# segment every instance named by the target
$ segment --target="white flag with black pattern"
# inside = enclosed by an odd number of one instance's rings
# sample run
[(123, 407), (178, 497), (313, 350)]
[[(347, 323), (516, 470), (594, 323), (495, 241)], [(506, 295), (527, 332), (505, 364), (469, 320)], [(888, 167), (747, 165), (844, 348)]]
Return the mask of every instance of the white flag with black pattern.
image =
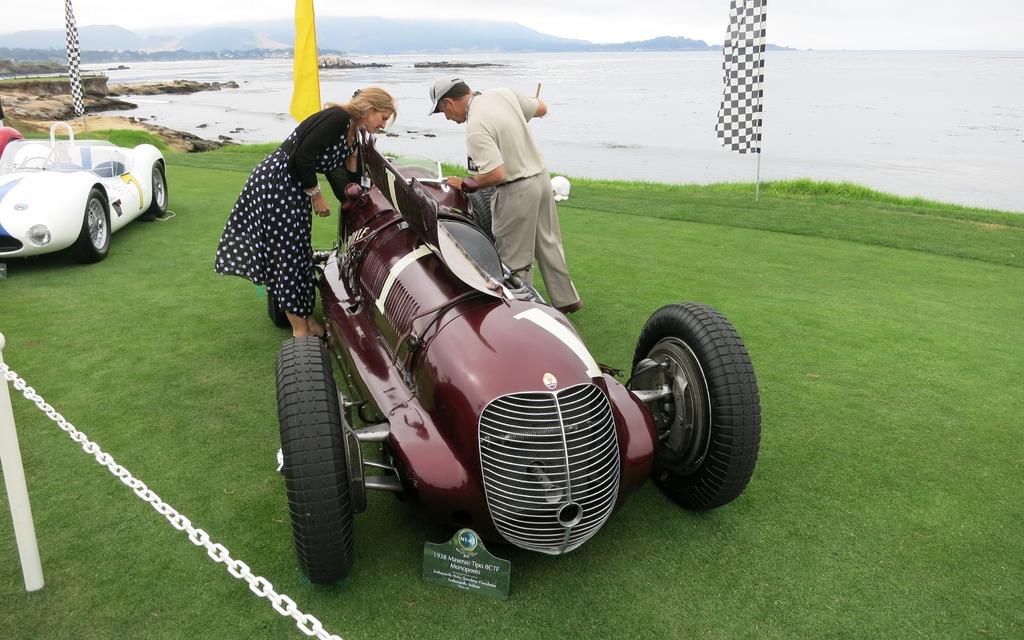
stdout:
[(742, 153), (761, 153), (763, 58), (765, 47), (765, 10), (767, 0), (732, 0), (730, 8), (730, 22), (723, 48), (724, 92), (716, 126), (717, 135), (725, 148)]
[(85, 113), (80, 71), (80, 49), (77, 28), (72, 6), (71, 0), (65, 0), (66, 40), (68, 63), (74, 114), (81, 117)]

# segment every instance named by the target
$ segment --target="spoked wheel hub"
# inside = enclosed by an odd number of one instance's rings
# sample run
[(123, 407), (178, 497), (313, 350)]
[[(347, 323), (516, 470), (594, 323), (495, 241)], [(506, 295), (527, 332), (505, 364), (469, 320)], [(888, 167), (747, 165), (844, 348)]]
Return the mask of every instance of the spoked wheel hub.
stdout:
[(102, 249), (106, 244), (108, 240), (107, 235), (109, 233), (106, 221), (106, 213), (102, 202), (97, 199), (90, 199), (88, 203), (87, 212), (87, 221), (89, 237), (92, 244), (97, 250)]

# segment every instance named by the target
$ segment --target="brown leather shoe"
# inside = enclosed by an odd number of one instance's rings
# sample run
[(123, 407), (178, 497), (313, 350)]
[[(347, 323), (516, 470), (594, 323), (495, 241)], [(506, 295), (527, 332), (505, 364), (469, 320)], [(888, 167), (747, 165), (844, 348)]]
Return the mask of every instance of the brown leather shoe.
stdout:
[(561, 307), (556, 308), (561, 312), (565, 314), (570, 314), (576, 312), (580, 310), (585, 306), (581, 299), (574, 303)]

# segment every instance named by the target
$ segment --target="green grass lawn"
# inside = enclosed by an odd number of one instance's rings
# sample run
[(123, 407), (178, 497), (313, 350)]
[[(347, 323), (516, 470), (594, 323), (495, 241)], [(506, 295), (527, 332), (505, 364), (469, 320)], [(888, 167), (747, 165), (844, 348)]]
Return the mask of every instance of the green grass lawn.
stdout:
[[(511, 598), (500, 602), (420, 580), (423, 544), (446, 541), (454, 531), (425, 522), (411, 505), (371, 492), (367, 512), (356, 516), (356, 569), (344, 585), (321, 586), (305, 583), (295, 564), (283, 480), (274, 470), (278, 441), (274, 373), (277, 350), (290, 333), (271, 325), (257, 287), (213, 272), (213, 256), (227, 215), (249, 171), (270, 148), (237, 147), (206, 154), (168, 154), (171, 211), (167, 221), (134, 223), (114, 236), (109, 258), (84, 267), (61, 255), (8, 263), (8, 279), (0, 281), (0, 332), (6, 337), (5, 362), (67, 419), (154, 491), (333, 633), (349, 640), (396, 638), (538, 639), (557, 638), (1024, 638), (1024, 501), (1021, 497), (1024, 352), (1024, 216), (890, 197), (850, 185), (800, 181), (763, 184), (756, 202), (753, 185), (674, 186), (577, 180), (559, 211), (569, 266), (587, 308), (570, 317), (599, 362), (628, 370), (636, 339), (647, 317), (663, 304), (688, 300), (714, 306), (735, 324), (751, 352), (764, 412), (761, 455), (753, 479), (738, 501), (709, 513), (682, 512), (648, 483), (586, 546), (564, 557), (549, 557), (492, 544), (489, 551), (512, 562)], [(23, 396), (11, 391), (47, 586), (39, 592), (25, 593), (5, 493), (0, 493), (0, 638), (284, 638), (305, 636), (129, 490)], [(338, 218), (314, 219), (315, 245), (331, 246)]]

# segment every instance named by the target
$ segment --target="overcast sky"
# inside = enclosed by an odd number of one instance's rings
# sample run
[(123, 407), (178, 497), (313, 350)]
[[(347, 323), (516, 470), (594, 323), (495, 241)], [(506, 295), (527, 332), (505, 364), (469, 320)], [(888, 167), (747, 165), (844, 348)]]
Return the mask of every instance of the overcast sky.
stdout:
[[(770, 0), (767, 9), (767, 41), (800, 49), (913, 49), (1024, 50), (1024, 0)], [(366, 4), (373, 9), (358, 11), (351, 2), (315, 0), (317, 16), (372, 15), (388, 18), (469, 18), (513, 21), (545, 34), (600, 43), (622, 42), (664, 36), (682, 36), (721, 45), (728, 20), (729, 0), (522, 0), (500, 3), (454, 1), (392, 0)], [(129, 3), (106, 0), (72, 0), (78, 26), (113, 24), (135, 30), (169, 31), (172, 26), (221, 25), (233, 21), (283, 18), (290, 19), (295, 5), (289, 0), (139, 0)], [(0, 15), (0, 34), (37, 29), (63, 29), (64, 0), (4, 0)]]

